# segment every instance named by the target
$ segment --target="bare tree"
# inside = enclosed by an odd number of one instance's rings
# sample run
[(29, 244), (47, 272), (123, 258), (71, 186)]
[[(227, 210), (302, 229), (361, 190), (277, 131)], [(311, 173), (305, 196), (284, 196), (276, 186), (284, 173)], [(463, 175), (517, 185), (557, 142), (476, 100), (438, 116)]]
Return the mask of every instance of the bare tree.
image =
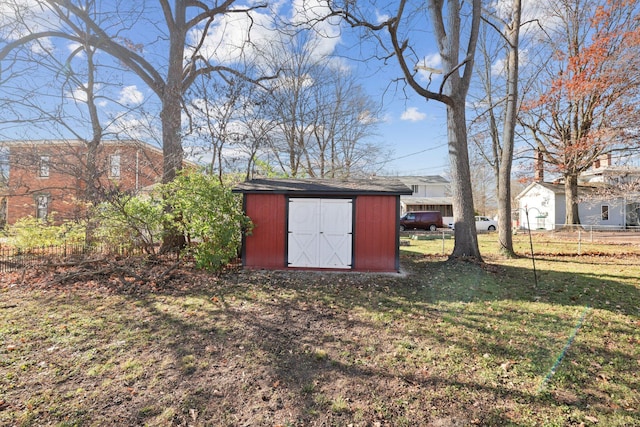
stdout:
[(517, 120), (519, 108), (518, 93), (519, 71), (519, 39), (522, 9), (520, 0), (513, 0), (510, 8), (502, 10), (486, 10), (484, 18), (485, 23), (479, 48), (481, 54), (478, 60), (480, 64), (477, 69), (483, 86), (480, 90), (481, 96), (475, 102), (477, 116), (474, 120), (475, 126), (473, 139), (480, 150), (479, 152), (493, 169), (498, 203), (498, 232), (500, 251), (507, 256), (515, 256), (512, 237), (511, 178)]
[[(87, 44), (107, 53), (135, 73), (158, 97), (161, 103), (162, 143), (164, 160), (163, 182), (170, 182), (182, 167), (183, 151), (181, 138), (182, 124), (181, 116), (184, 93), (199, 76), (214, 73), (222, 75), (242, 75), (232, 66), (215, 61), (215, 56), (205, 51), (207, 38), (215, 21), (229, 15), (248, 15), (258, 9), (267, 7), (265, 3), (256, 2), (246, 6), (237, 5), (235, 0), (223, 0), (210, 3), (175, 0), (172, 5), (168, 0), (159, 0), (160, 10), (151, 12), (148, 4), (141, 8), (139, 4), (116, 2), (110, 10), (105, 9), (105, 3), (88, 0), (41, 0), (38, 5), (57, 20), (46, 28), (28, 32), (23, 36), (6, 44), (0, 51), (0, 61), (10, 61), (12, 52), (36, 40), (47, 38), (56, 38), (80, 44)], [(168, 233), (164, 243), (166, 249), (180, 246), (185, 241), (174, 233)], [(144, 19), (148, 16), (155, 16), (156, 11), (164, 21), (149, 22)], [(240, 45), (249, 43), (249, 34), (244, 34)], [(153, 50), (148, 44), (158, 42)], [(148, 31), (155, 31), (156, 40)], [(140, 30), (140, 24), (145, 24), (144, 31)]]
[(271, 153), (282, 171), (293, 176), (304, 175), (315, 177), (347, 177), (366, 169), (366, 160), (376, 160), (381, 149), (368, 140), (375, 132), (378, 121), (379, 106), (366, 94), (353, 75), (338, 62), (324, 54), (318, 54), (317, 40), (303, 32), (299, 32), (291, 40), (287, 39), (282, 45), (274, 45), (269, 53), (281, 66), (281, 78), (269, 82), (270, 96), (265, 98), (271, 107), (271, 113), (266, 122), (276, 123), (278, 127), (269, 133), (269, 146)]
[[(467, 141), (466, 100), (473, 71), (474, 58), (481, 18), (481, 4), (480, 0), (460, 1), (429, 0), (424, 4), (401, 0), (393, 5), (383, 4), (371, 4), (367, 10), (363, 2), (330, 2), (333, 16), (339, 16), (354, 27), (361, 28), (376, 39), (383, 51), (379, 56), (385, 59), (395, 58), (408, 85), (421, 97), (443, 103), (446, 107), (450, 165), (451, 169), (455, 231), (455, 244), (451, 257), (470, 257), (481, 260), (476, 233)], [(423, 60), (429, 52), (424, 52), (423, 38), (430, 32), (433, 36), (441, 61), (441, 69), (435, 70)], [(442, 74), (442, 81), (437, 89), (430, 88), (434, 71)], [(424, 84), (421, 79), (425, 72), (429, 77)]]

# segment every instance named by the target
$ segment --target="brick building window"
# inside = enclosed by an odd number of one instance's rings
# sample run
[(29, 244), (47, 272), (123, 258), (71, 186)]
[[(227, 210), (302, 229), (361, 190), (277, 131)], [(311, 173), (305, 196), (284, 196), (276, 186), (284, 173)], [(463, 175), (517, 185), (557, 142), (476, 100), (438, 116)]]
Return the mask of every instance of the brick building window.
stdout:
[(50, 156), (40, 156), (39, 163), (39, 176), (42, 177), (49, 177)]
[(119, 178), (121, 169), (120, 166), (120, 162), (121, 158), (119, 154), (115, 154), (110, 156), (110, 177), (115, 178)]
[(36, 196), (36, 219), (46, 220), (48, 215), (49, 199), (48, 195), (41, 194)]

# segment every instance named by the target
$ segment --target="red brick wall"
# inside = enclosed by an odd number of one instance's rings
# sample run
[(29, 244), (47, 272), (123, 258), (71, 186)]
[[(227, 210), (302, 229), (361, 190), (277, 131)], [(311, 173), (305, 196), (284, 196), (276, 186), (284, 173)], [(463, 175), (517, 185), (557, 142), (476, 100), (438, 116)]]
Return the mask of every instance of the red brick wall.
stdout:
[[(48, 213), (53, 214), (56, 221), (80, 218), (84, 211), (82, 200), (86, 186), (86, 148), (83, 144), (57, 143), (44, 143), (32, 144), (26, 142), (22, 144), (14, 143), (9, 148), (9, 157), (10, 169), (7, 190), (7, 224), (13, 224), (19, 218), (27, 216), (36, 216), (36, 201), (39, 195), (47, 195), (49, 199)], [(162, 166), (162, 155), (160, 151), (139, 143), (118, 143), (103, 143), (96, 160), (100, 187), (106, 191), (116, 188), (121, 191), (129, 191), (134, 192), (161, 180)], [(110, 171), (110, 157), (114, 154), (120, 155), (120, 177), (112, 177)], [(41, 177), (39, 165), (41, 156), (49, 156), (49, 177)]]

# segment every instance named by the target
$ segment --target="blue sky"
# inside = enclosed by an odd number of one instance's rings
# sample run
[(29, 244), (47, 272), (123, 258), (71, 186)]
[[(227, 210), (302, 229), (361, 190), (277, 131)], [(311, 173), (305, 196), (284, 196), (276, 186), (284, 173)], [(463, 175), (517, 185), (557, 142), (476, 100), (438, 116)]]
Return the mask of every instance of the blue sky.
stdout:
[[(318, 54), (338, 54), (345, 66), (352, 68), (355, 75), (361, 77), (361, 83), (373, 99), (383, 102), (383, 113), (374, 140), (392, 151), (381, 173), (423, 175), (446, 174), (448, 167), (445, 106), (435, 101), (428, 101), (416, 95), (410, 87), (390, 86), (393, 80), (401, 77), (399, 67), (393, 58), (385, 65), (373, 59), (367, 64), (358, 63), (357, 56), (367, 49), (375, 49), (372, 45), (361, 45), (355, 34), (345, 27), (327, 23), (316, 26), (322, 37), (317, 49)], [(149, 111), (159, 102), (153, 92), (131, 73), (118, 74), (114, 71), (111, 81), (112, 87), (103, 86), (98, 88), (105, 96), (99, 104), (113, 129), (127, 127), (133, 130), (145, 118), (123, 113), (145, 103)], [(248, 27), (248, 21), (239, 14), (223, 20), (217, 20), (212, 27), (204, 50), (221, 62), (233, 62), (237, 51), (237, 41), (243, 39)], [(283, 1), (274, 6), (281, 19), (291, 22), (301, 22), (314, 13), (322, 14), (323, 9), (318, 0), (295, 0), (291, 2)], [(262, 10), (253, 14), (252, 40), (262, 40), (265, 44), (277, 36), (271, 19), (272, 11)], [(45, 39), (31, 50), (55, 50), (61, 58), (76, 47), (66, 42)], [(419, 64), (437, 68), (439, 62), (436, 48), (428, 44), (429, 37), (425, 37), (426, 43), (420, 47)], [(55, 20), (37, 8), (37, 13), (27, 19), (30, 25), (37, 30), (56, 28)], [(162, 49), (162, 43), (155, 45), (149, 41), (153, 36), (152, 30), (147, 41), (141, 28), (135, 28), (128, 35), (134, 43), (146, 43), (144, 49)], [(83, 93), (71, 85), (67, 85), (62, 93), (69, 105), (83, 103)], [(29, 135), (33, 138), (39, 137), (37, 132), (28, 133), (26, 128), (9, 131), (5, 128), (0, 137)], [(8, 6), (0, 4), (0, 24), (9, 17)], [(0, 32), (6, 41), (15, 38), (22, 31)], [(385, 10), (372, 10), (373, 19), (382, 19), (387, 16)], [(132, 132), (132, 136), (149, 140), (149, 135)], [(16, 0), (32, 7), (35, 0)], [(99, 61), (106, 62), (106, 54), (98, 54)], [(434, 85), (438, 84), (439, 75), (434, 75)], [(55, 102), (55, 89), (50, 98)], [(41, 132), (40, 137), (51, 137)], [(133, 1), (128, 7), (136, 8)], [(148, 10), (151, 15), (158, 11)], [(242, 54), (247, 55), (246, 49)]]

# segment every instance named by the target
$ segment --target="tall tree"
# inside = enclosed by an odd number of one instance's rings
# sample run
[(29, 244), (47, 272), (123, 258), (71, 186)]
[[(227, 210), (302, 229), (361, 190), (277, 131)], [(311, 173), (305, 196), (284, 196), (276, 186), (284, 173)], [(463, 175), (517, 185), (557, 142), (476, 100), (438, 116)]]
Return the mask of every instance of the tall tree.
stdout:
[(498, 206), (498, 239), (500, 251), (507, 256), (515, 256), (512, 235), (511, 177), (519, 101), (518, 97), (520, 33), (522, 9), (521, 0), (513, 0), (500, 9), (495, 3), (491, 10), (485, 10), (484, 19), (485, 25), (480, 37), (478, 74), (482, 83), (481, 95), (475, 102), (477, 116), (474, 120), (476, 126), (474, 139), (483, 158), (493, 167)]
[(628, 71), (638, 69), (640, 53), (639, 3), (635, 0), (610, 0), (595, 2), (584, 0), (559, 0), (547, 9), (548, 17), (540, 23), (545, 30), (548, 60), (535, 95), (530, 96), (523, 105), (527, 113), (521, 116), (521, 122), (530, 132), (534, 147), (543, 154), (545, 162), (563, 177), (565, 185), (566, 209), (565, 224), (579, 224), (578, 201), (578, 177), (602, 155), (637, 145), (635, 130), (640, 119), (638, 104), (640, 92), (640, 79), (636, 73)]
[[(474, 58), (481, 18), (481, 1), (429, 0), (423, 4), (401, 0), (393, 3), (384, 2), (373, 4), (366, 8), (364, 2), (340, 1), (330, 2), (334, 15), (340, 16), (352, 26), (364, 29), (377, 40), (384, 51), (380, 56), (387, 59), (391, 57), (395, 58), (408, 85), (421, 97), (443, 103), (447, 112), (448, 143), (452, 182), (453, 205), (455, 226), (455, 244), (451, 257), (471, 257), (481, 260), (476, 231), (469, 162), (466, 115), (466, 100), (473, 72)], [(441, 62), (442, 83), (435, 90), (430, 87), (431, 77), (425, 84), (420, 70), (430, 72), (423, 59), (431, 52), (426, 51), (424, 40), (425, 34), (432, 34)]]
[[(182, 167), (183, 149), (181, 138), (183, 96), (198, 76), (213, 73), (224, 75), (239, 75), (238, 71), (227, 63), (218, 61), (219, 57), (208, 50), (208, 38), (213, 25), (230, 15), (248, 15), (258, 9), (267, 7), (263, 2), (240, 3), (234, 0), (219, 0), (212, 2), (204, 2), (184, 0), (158, 0), (159, 10), (154, 9), (148, 4), (115, 2), (111, 4), (92, 0), (39, 0), (35, 6), (41, 9), (40, 14), (47, 17), (51, 22), (38, 21), (38, 26), (22, 28), (23, 34), (19, 38), (9, 41), (0, 51), (0, 62), (12, 61), (10, 54), (34, 41), (53, 38), (80, 44), (88, 44), (110, 55), (129, 69), (149, 87), (159, 98), (161, 105), (160, 117), (162, 126), (163, 168), (163, 182), (171, 182)], [(174, 233), (169, 233), (164, 243), (166, 248), (178, 246), (184, 241)], [(250, 36), (247, 31), (241, 36), (240, 45), (249, 44)], [(152, 49), (150, 45), (155, 43), (159, 44)]]

